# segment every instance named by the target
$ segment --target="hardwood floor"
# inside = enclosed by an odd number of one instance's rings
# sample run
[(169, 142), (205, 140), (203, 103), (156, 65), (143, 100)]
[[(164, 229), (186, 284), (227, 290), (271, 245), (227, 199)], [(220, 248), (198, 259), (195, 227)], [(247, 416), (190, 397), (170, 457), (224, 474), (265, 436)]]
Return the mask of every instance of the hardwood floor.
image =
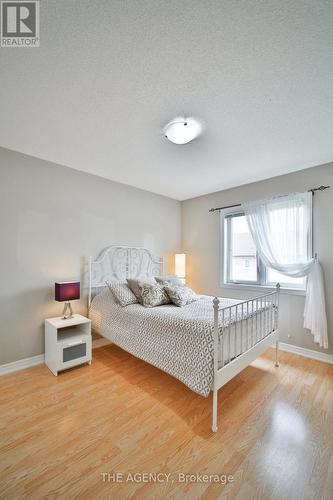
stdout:
[[(93, 364), (77, 368), (54, 377), (44, 365), (0, 377), (1, 424), (0, 463), (0, 498), (5, 499), (37, 499), (41, 498), (80, 499), (166, 498), (205, 499), (333, 499), (333, 366), (285, 353), (281, 354), (281, 368), (275, 368), (273, 362), (274, 351), (270, 350), (219, 391), (219, 429), (217, 435), (210, 432), (211, 400), (197, 396), (176, 380), (114, 346), (95, 349)], [(217, 474), (221, 482), (182, 482), (185, 474)], [(169, 482), (159, 475), (160, 482), (142, 482), (134, 473), (170, 473)], [(223, 485), (223, 474), (233, 475), (233, 481)], [(119, 473), (118, 482), (103, 473)]]

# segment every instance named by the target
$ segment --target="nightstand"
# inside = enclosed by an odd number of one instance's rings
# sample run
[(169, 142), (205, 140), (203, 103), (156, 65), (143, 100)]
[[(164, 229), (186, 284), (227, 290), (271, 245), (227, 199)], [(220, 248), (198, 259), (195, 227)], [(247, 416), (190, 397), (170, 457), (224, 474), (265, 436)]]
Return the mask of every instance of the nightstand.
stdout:
[(45, 363), (54, 375), (57, 376), (59, 371), (85, 363), (91, 364), (92, 356), (91, 320), (76, 313), (73, 318), (64, 320), (60, 317), (45, 319)]

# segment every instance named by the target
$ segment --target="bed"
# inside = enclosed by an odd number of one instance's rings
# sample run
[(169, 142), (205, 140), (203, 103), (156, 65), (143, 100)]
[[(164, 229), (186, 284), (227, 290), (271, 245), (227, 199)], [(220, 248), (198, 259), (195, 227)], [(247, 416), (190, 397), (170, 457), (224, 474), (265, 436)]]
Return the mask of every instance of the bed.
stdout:
[(276, 344), (276, 365), (278, 365), (278, 309), (279, 285), (275, 291), (245, 301), (201, 295), (198, 300), (181, 308), (171, 304), (150, 308), (146, 308), (139, 304), (134, 304), (123, 307), (118, 304), (105, 284), (105, 280), (122, 279), (129, 277), (151, 277), (163, 274), (163, 262), (154, 260), (150, 252), (144, 248), (111, 246), (105, 249), (97, 260), (89, 259), (89, 314), (92, 321), (93, 330), (125, 350), (177, 378), (195, 392), (205, 397), (213, 390), (213, 407), (212, 430), (217, 432), (217, 401), (218, 389), (235, 376), (270, 346)]

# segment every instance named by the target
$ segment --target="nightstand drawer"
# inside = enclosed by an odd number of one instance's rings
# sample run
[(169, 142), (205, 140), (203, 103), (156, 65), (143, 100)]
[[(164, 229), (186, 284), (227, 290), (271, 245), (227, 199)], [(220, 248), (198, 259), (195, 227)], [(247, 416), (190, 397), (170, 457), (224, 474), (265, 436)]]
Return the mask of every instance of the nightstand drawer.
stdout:
[(77, 343), (74, 345), (63, 348), (63, 357), (62, 361), (65, 362), (82, 357), (85, 357), (87, 354), (87, 343), (83, 341), (81, 343)]
[(91, 359), (91, 336), (85, 336), (80, 339), (77, 339), (70, 341), (59, 342), (57, 345), (57, 364), (60, 370), (74, 366), (81, 363), (89, 362)]

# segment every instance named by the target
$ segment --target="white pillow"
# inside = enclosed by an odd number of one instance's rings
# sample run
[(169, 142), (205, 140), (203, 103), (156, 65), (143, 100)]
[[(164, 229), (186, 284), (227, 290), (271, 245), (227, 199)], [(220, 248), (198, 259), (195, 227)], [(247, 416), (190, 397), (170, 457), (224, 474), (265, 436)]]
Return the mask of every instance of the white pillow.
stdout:
[(142, 300), (141, 289), (139, 285), (139, 284), (156, 285), (156, 280), (152, 277), (140, 277), (138, 278), (129, 278), (125, 281), (127, 281), (127, 285), (137, 298), (138, 302), (142, 304)]
[(129, 305), (138, 303), (138, 299), (128, 286), (126, 281), (114, 280), (110, 281), (106, 281), (107, 286), (119, 304), (124, 307)]
[(157, 282), (162, 284), (167, 283), (172, 285), (181, 286), (185, 286), (183, 282), (181, 280), (177, 275), (164, 275), (166, 276), (161, 276), (155, 277), (155, 278)]
[(171, 284), (167, 284), (163, 287), (172, 302), (177, 306), (182, 307), (195, 301), (199, 299), (199, 296), (191, 289), (185, 285), (179, 286)]
[(171, 303), (168, 295), (165, 291), (164, 286), (157, 283), (153, 285), (145, 283), (139, 283), (140, 291), (141, 289), (142, 305), (145, 307), (149, 307), (149, 308), (158, 306)]

